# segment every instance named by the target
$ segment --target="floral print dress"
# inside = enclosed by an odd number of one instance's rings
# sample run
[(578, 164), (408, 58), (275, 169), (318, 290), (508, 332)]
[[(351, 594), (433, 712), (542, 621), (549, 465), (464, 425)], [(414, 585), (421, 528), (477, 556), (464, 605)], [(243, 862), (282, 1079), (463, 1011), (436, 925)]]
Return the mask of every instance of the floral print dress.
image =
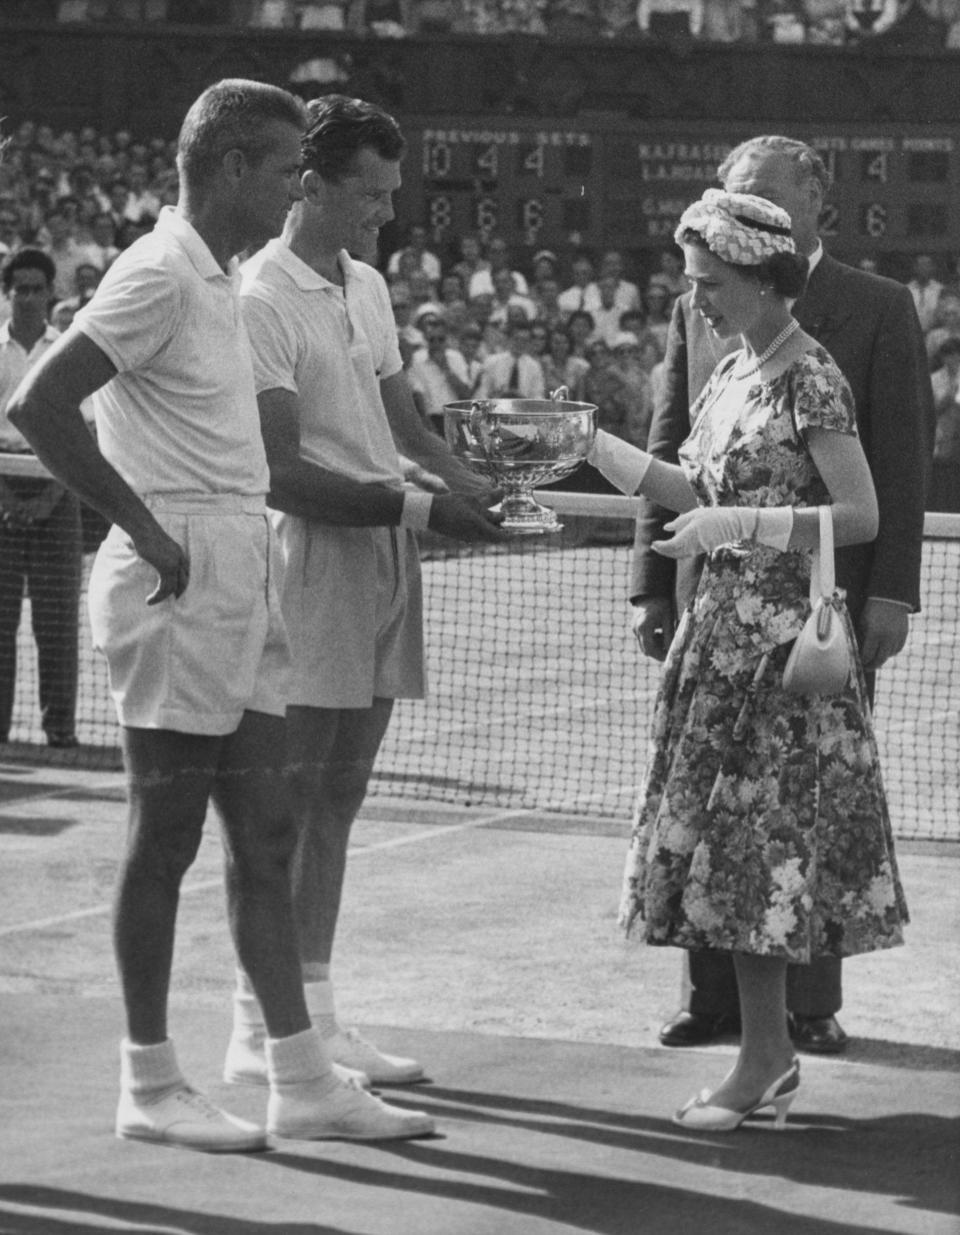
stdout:
[[(845, 956), (901, 944), (907, 910), (900, 883), (860, 658), (845, 690), (833, 698), (790, 694), (780, 684), (791, 645), (809, 613), (810, 550), (783, 552), (749, 541), (715, 550), (707, 559), (695, 598), (684, 613), (668, 655), (655, 708), (651, 757), (637, 805), (624, 879), (620, 921), (627, 930), (642, 919), (642, 938), (653, 944), (778, 956), (803, 964), (818, 956)], [(802, 439), (811, 426), (855, 436), (856, 426), (851, 389), (828, 353), (819, 348), (805, 354), (770, 382), (732, 378), (733, 356), (718, 367), (694, 408), (694, 428), (679, 452), (682, 466), (703, 504), (751, 506), (817, 506), (830, 499)], [(844, 607), (848, 638), (855, 647), (853, 631)]]

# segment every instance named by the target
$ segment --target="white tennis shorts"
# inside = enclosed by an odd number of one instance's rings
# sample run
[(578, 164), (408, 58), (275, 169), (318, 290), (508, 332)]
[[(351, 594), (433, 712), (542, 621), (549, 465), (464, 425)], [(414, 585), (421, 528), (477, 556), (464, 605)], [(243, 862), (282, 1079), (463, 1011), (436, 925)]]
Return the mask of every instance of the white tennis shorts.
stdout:
[(342, 527), (325, 525), (286, 515), (274, 515), (283, 557), (282, 608), (290, 642), (292, 666), (290, 704), (335, 709), (369, 708), (375, 698), (422, 698), (425, 692), (422, 585), (418, 548), (414, 534), (407, 529), (376, 527)]
[(279, 562), (275, 537), (262, 500), (218, 495), (191, 495), (184, 498), (151, 497), (147, 502), (161, 526), (189, 554), (189, 584), (182, 595), (148, 607), (144, 601), (157, 584), (157, 572), (137, 555), (128, 535), (115, 525), (99, 549), (91, 574), (88, 601), (94, 647), (107, 657), (111, 692), (122, 726), (219, 736), (234, 732), (246, 710), (284, 716), (289, 679), (289, 650), (280, 608), (277, 581)]

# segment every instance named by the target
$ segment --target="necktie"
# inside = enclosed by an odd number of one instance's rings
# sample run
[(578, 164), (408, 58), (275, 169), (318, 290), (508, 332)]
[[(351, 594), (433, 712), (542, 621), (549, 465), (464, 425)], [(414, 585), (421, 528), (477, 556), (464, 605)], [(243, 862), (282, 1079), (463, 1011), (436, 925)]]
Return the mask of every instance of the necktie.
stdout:
[(519, 359), (517, 356), (513, 362), (508, 385), (508, 393), (515, 395), (520, 395), (520, 380)]

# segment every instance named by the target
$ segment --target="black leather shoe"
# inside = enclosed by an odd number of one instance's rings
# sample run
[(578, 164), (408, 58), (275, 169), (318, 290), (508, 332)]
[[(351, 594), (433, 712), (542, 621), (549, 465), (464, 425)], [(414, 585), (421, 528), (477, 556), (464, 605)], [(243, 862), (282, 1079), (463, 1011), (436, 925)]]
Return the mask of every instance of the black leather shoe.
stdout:
[(798, 1049), (809, 1053), (830, 1054), (840, 1054), (847, 1048), (848, 1036), (839, 1024), (835, 1016), (821, 1017), (802, 1017), (791, 1013), (790, 1020), (790, 1032), (792, 1040)]
[(694, 1046), (707, 1044), (722, 1036), (740, 1033), (740, 1021), (738, 1016), (721, 1015), (717, 1016), (698, 1014), (683, 1010), (662, 1026), (659, 1032), (659, 1040), (664, 1046), (677, 1047)]

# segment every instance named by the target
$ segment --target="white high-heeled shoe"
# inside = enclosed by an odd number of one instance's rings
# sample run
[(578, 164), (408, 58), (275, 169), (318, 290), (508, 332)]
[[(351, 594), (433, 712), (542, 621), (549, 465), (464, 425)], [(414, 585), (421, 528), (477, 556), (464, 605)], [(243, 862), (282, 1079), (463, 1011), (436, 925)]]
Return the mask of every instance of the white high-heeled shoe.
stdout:
[(724, 1132), (736, 1130), (747, 1117), (766, 1107), (773, 1107), (775, 1112), (774, 1128), (780, 1129), (784, 1128), (789, 1109), (799, 1090), (799, 1061), (795, 1056), (788, 1070), (770, 1085), (757, 1102), (742, 1110), (734, 1110), (710, 1104), (711, 1092), (705, 1089), (673, 1115), (673, 1123), (696, 1131), (711, 1132)]

